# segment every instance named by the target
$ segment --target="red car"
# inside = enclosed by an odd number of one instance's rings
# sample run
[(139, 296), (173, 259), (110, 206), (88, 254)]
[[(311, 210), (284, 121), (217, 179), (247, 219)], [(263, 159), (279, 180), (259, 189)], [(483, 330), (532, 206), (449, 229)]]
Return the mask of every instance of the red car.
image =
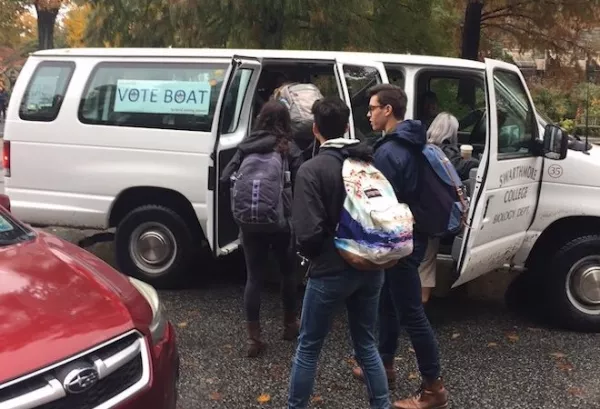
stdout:
[(160, 300), (155, 290), (147, 284), (121, 274), (102, 261), (77, 246), (44, 232), (35, 230), (17, 220), (6, 210), (10, 205), (7, 197), (0, 194), (0, 409), (176, 409), (179, 360), (173, 327), (167, 320)]

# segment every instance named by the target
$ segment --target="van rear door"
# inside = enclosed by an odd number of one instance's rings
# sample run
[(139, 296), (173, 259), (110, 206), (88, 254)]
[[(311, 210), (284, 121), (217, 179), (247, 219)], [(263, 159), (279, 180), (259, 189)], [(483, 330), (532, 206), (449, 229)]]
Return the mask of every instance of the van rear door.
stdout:
[(486, 59), (487, 119), (487, 141), (476, 178), (475, 188), (473, 193), (469, 218), (470, 227), (465, 233), (458, 259), (458, 269), (460, 276), (453, 287), (463, 284), (481, 275), (510, 263), (522, 244), (536, 213), (543, 168), (543, 158), (538, 152), (539, 129), (533, 103), (524, 79), (518, 68), (513, 65), (498, 61)]
[(229, 253), (239, 247), (239, 230), (231, 214), (229, 189), (220, 189), (219, 182), (221, 174), (235, 153), (239, 144), (249, 131), (250, 116), (253, 104), (253, 97), (261, 70), (262, 65), (261, 60), (253, 57), (234, 56), (227, 74), (224, 79), (225, 85), (216, 108), (219, 115), (215, 116), (213, 126), (214, 147), (210, 157), (207, 193), (207, 222), (206, 237), (215, 256)]

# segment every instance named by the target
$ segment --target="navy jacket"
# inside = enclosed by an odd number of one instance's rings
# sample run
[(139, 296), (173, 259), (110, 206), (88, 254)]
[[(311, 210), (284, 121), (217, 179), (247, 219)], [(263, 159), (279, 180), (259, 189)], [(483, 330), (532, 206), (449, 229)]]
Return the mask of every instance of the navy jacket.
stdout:
[(398, 124), (395, 130), (382, 137), (375, 145), (374, 166), (382, 172), (392, 185), (399, 201), (411, 205), (417, 200), (417, 191), (421, 158), (416, 155), (421, 151), (427, 142), (426, 129), (419, 120), (407, 120)]

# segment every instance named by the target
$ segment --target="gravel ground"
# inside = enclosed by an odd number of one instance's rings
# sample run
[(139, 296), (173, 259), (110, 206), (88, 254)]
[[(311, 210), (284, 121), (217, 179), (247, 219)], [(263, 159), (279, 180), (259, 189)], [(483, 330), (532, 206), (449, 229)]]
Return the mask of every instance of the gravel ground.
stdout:
[[(501, 303), (468, 300), (460, 296), (435, 301), (430, 315), (442, 349), (444, 376), (451, 395), (451, 408), (533, 408), (556, 409), (573, 408), (600, 409), (600, 336), (565, 332), (546, 328), (513, 313)], [(285, 407), (290, 370), (295, 344), (280, 339), (280, 307), (277, 289), (269, 286), (263, 293), (262, 319), (268, 348), (263, 356), (253, 360), (244, 357), (245, 332), (242, 311), (243, 277), (233, 262), (214, 267), (219, 280), (195, 289), (180, 291), (161, 291), (171, 319), (176, 326), (182, 360), (182, 374), (179, 409)], [(344, 313), (341, 309), (321, 355), (312, 408), (349, 409), (368, 408), (365, 388), (350, 377), (351, 351)], [(404, 338), (397, 356), (397, 369), (400, 381), (393, 398), (409, 393), (418, 387), (414, 357), (408, 339)], [(257, 401), (261, 395), (269, 402), (261, 404)]]
[[(546, 328), (505, 306), (501, 299), (475, 300), (469, 290), (434, 302), (429, 313), (441, 347), (444, 378), (451, 395), (451, 409), (508, 409), (527, 408), (560, 409), (571, 408), (600, 409), (600, 335), (572, 333)], [(240, 257), (233, 256), (214, 264), (202, 266), (216, 279), (192, 284), (193, 289), (178, 291), (160, 291), (170, 318), (176, 327), (181, 358), (181, 375), (179, 409), (238, 408), (286, 408), (289, 375), (295, 344), (281, 340), (281, 311), (277, 288), (268, 285), (263, 294), (262, 319), (264, 336), (269, 345), (263, 356), (257, 359), (244, 358), (245, 336), (242, 309), (244, 273)], [(365, 387), (351, 378), (351, 348), (344, 311), (340, 310), (321, 356), (311, 408), (355, 409), (368, 407)], [(418, 388), (417, 370), (410, 342), (404, 337), (397, 355), (398, 388), (393, 394), (393, 399), (408, 394)], [(59, 228), (46, 229), (72, 242), (92, 233)], [(110, 243), (93, 245), (89, 250), (114, 265)], [(485, 282), (476, 290), (489, 292)]]

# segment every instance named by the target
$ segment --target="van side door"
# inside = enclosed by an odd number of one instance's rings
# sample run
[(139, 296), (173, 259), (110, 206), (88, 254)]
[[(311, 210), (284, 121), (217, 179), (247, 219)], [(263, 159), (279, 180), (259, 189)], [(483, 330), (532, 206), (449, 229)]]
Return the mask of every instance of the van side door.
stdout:
[(363, 58), (343, 57), (336, 59), (336, 75), (338, 79), (338, 83), (345, 99), (351, 109), (350, 120), (349, 133), (347, 137), (371, 141), (381, 135), (373, 131), (367, 116), (370, 98), (367, 91), (374, 86), (383, 83), (388, 83), (388, 77), (384, 65), (380, 62), (366, 60)]
[(498, 61), (486, 59), (486, 82), (487, 98), (486, 111), (488, 139), (477, 174), (468, 221), (470, 226), (465, 232), (458, 261), (458, 269), (460, 276), (453, 287), (463, 284), (493, 270), (509, 264), (521, 246), (533, 221), (537, 208), (542, 176), (543, 158), (538, 152), (539, 129), (532, 99), (521, 72), (513, 65)]
[(228, 254), (237, 248), (239, 244), (239, 229), (232, 216), (230, 204), (230, 193), (228, 188), (220, 186), (219, 180), (224, 169), (236, 153), (238, 144), (242, 141), (249, 131), (250, 118), (253, 104), (253, 98), (260, 74), (262, 66), (261, 60), (253, 57), (234, 56), (227, 74), (224, 79), (225, 86), (220, 96), (216, 109), (219, 114), (215, 116), (215, 122), (213, 128), (214, 147), (210, 157), (210, 161), (207, 194), (207, 223), (206, 236), (214, 255)]

